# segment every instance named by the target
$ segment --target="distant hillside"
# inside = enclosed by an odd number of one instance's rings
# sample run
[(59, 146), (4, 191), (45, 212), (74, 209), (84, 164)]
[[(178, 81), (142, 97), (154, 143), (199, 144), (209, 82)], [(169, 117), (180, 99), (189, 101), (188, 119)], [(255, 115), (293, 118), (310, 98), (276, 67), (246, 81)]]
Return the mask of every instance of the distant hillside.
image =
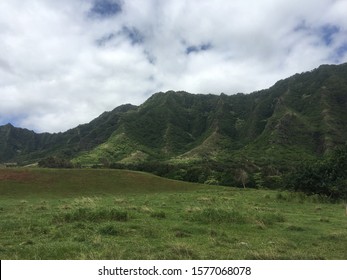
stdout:
[(119, 124), (120, 118), (126, 112), (136, 109), (136, 106), (130, 105), (123, 105), (110, 112), (106, 112), (87, 124), (80, 125), (63, 133), (44, 133), (38, 134), (32, 131), (25, 129), (13, 127), (10, 123), (4, 126), (0, 126), (0, 162), (17, 161), (25, 164), (34, 162), (51, 155), (57, 155), (71, 158), (79, 153), (79, 152), (89, 150), (106, 141), (117, 128)]
[(270, 88), (249, 94), (221, 95), (192, 94), (172, 91), (156, 93), (140, 106), (124, 105), (104, 114), (87, 124), (81, 125), (64, 133), (52, 134), (38, 134), (24, 129), (16, 128), (9, 124), (0, 127), (0, 162), (17, 162), (25, 164), (37, 161), (48, 156), (57, 156), (71, 159), (74, 163), (85, 165), (101, 164), (132, 167), (149, 163), (161, 163), (173, 166), (188, 166), (197, 165), (220, 166), (206, 172), (212, 175), (218, 168), (234, 170), (234, 177), (237, 169), (244, 169), (253, 172), (272, 170), (266, 172), (273, 175), (288, 167), (304, 160), (315, 159), (347, 142), (347, 64), (342, 65), (324, 65), (312, 71), (296, 75), (278, 82)]

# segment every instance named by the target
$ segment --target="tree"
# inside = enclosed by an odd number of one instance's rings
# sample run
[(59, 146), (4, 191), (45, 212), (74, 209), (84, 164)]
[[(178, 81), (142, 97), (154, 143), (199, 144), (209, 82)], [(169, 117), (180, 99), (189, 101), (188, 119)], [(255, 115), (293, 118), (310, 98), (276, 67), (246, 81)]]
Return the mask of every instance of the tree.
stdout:
[(253, 179), (255, 183), (256, 188), (260, 189), (264, 187), (264, 182), (261, 171), (253, 174)]
[(39, 167), (52, 168), (72, 168), (73, 166), (73, 165), (69, 160), (58, 157), (52, 156), (50, 156), (39, 161), (38, 163)]
[(242, 183), (243, 188), (246, 188), (246, 185), (249, 181), (249, 177), (247, 173), (244, 169), (238, 169), (236, 172), (236, 180), (241, 183)]
[(305, 162), (296, 167), (294, 170), (285, 176), (284, 183), (286, 187), (291, 188), (297, 191), (301, 191), (309, 195), (316, 194), (327, 196), (334, 200), (341, 199), (347, 199), (347, 144), (344, 147), (336, 150), (329, 156), (315, 162)]

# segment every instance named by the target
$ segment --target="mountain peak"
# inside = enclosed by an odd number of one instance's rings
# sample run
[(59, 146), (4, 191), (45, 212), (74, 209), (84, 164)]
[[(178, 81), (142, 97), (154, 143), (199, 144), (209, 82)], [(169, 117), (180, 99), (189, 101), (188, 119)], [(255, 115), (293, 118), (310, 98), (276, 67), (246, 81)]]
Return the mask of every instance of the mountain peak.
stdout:
[(4, 127), (10, 128), (14, 128), (14, 126), (10, 123), (6, 123), (8, 124), (4, 125)]

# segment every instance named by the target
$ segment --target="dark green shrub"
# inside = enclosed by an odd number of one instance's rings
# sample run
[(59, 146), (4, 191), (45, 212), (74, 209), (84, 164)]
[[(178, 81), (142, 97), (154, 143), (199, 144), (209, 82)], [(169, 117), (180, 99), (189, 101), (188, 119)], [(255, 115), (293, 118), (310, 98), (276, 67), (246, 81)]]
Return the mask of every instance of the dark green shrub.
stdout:
[(343, 199), (347, 199), (347, 144), (342, 149), (338, 149), (329, 156), (315, 162), (305, 162), (300, 165), (291, 172), (285, 176), (284, 183), (285, 187), (290, 188), (296, 191), (300, 191), (311, 196), (317, 194), (321, 196), (326, 196), (333, 200)]
[(53, 156), (42, 159), (38, 163), (39, 167), (50, 168), (73, 168), (73, 164), (68, 160), (64, 158)]

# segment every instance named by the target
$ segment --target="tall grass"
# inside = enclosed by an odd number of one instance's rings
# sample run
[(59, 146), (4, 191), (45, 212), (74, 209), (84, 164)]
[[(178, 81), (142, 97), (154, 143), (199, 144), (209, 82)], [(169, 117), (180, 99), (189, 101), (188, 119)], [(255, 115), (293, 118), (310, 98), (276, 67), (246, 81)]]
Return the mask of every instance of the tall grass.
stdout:
[(114, 208), (109, 209), (101, 208), (94, 209), (92, 208), (77, 208), (65, 213), (60, 215), (56, 215), (55, 218), (56, 221), (72, 222), (81, 221), (95, 222), (106, 221), (117, 221), (124, 222), (129, 220), (129, 215), (127, 211), (122, 210)]
[(190, 220), (199, 222), (204, 223), (231, 223), (242, 224), (247, 222), (248, 218), (243, 214), (238, 211), (231, 209), (214, 208), (208, 207), (210, 208), (201, 209), (203, 210), (193, 212), (189, 217)]

